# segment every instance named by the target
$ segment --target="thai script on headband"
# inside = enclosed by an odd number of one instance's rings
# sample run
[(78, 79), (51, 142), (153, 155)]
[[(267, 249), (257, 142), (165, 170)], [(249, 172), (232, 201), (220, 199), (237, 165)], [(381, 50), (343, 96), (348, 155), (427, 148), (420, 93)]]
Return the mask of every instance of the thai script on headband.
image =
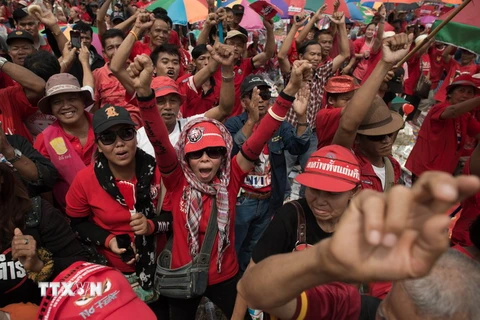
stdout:
[(351, 177), (355, 179), (360, 179), (360, 173), (358, 169), (351, 169), (347, 166), (333, 165), (334, 161), (329, 162), (331, 163), (327, 163), (316, 161), (314, 162), (310, 162), (307, 164), (307, 168), (315, 169), (319, 169), (325, 171), (338, 173)]

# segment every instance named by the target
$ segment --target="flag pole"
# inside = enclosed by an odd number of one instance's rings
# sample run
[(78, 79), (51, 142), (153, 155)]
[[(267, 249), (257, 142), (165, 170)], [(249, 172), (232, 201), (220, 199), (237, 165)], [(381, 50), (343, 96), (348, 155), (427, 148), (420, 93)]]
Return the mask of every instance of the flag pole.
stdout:
[(407, 61), (418, 51), (432, 39), (445, 25), (449, 22), (464, 8), (473, 0), (464, 0), (462, 4), (459, 6), (444, 20), (432, 31), (429, 34), (422, 42), (420, 45), (414, 47), (414, 49), (409, 52), (401, 61), (396, 64), (395, 69), (400, 67)]
[[(224, 43), (223, 23), (223, 22), (221, 22), (217, 24), (218, 32), (218, 38), (220, 43)], [(221, 0), (217, 0), (217, 8), (220, 8), (222, 4), (222, 2)]]

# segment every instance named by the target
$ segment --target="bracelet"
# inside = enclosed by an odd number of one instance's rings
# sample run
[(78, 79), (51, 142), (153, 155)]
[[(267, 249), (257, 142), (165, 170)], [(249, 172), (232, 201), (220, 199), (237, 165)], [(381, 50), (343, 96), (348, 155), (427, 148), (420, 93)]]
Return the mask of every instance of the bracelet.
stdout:
[(133, 31), (129, 31), (129, 34), (132, 34), (135, 38), (137, 42), (139, 40), (137, 34)]
[(274, 113), (274, 112), (271, 107), (270, 109), (269, 107), (268, 112), (272, 117), (273, 118), (278, 121), (283, 122), (285, 119), (285, 117), (281, 117)]
[(310, 124), (307, 122), (303, 123), (297, 122), (297, 126), (304, 126), (306, 127)]
[(27, 271), (28, 278), (37, 283), (43, 281), (47, 280), (51, 276), (53, 272), (54, 262), (52, 257), (52, 253), (50, 253), (47, 249), (43, 248), (38, 248), (37, 251), (38, 258), (44, 263), (43, 267), (39, 272)]
[(222, 81), (225, 82), (232, 82), (234, 80), (235, 76), (235, 74), (233, 74), (233, 75), (229, 77), (225, 77), (222, 72)]

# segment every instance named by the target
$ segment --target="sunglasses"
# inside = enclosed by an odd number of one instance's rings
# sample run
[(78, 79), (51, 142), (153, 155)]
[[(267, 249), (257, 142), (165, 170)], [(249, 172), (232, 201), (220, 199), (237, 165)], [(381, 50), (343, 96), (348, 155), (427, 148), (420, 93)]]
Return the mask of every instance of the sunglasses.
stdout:
[(135, 136), (136, 132), (134, 128), (123, 128), (116, 131), (106, 131), (98, 135), (97, 139), (104, 145), (109, 145), (113, 144), (116, 140), (117, 136), (121, 138), (120, 139), (124, 141), (128, 141), (132, 140)]
[(372, 136), (368, 135), (361, 135), (367, 138), (368, 140), (376, 142), (380, 142), (384, 140), (387, 137), (392, 138), (392, 137), (395, 133), (396, 132), (388, 134)]
[(207, 148), (192, 152), (188, 152), (187, 157), (190, 159), (199, 159), (206, 153), (209, 158), (214, 159), (218, 159), (225, 155), (226, 151), (226, 149), (222, 147), (209, 147), (211, 148)]

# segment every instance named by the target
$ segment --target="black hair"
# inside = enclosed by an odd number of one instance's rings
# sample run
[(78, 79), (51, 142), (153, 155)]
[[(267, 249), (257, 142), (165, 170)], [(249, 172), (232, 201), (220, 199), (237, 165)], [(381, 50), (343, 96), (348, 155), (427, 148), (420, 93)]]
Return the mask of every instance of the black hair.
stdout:
[(170, 55), (177, 56), (180, 60), (180, 54), (178, 48), (178, 46), (170, 44), (159, 45), (151, 54), (150, 57), (154, 65), (154, 67), (157, 63), (160, 53), (165, 53)]
[[(218, 32), (217, 26), (213, 25), (211, 29), (209, 35), (209, 42), (212, 46), (215, 42), (215, 36), (217, 36)], [(223, 31), (223, 35), (224, 39), (226, 38), (227, 34), (227, 33), (224, 27)]]
[(164, 8), (158, 7), (156, 8), (151, 12), (155, 15), (159, 14), (160, 15), (167, 15), (168, 17), (168, 12)]
[(226, 14), (227, 13), (228, 13), (232, 12), (233, 14), (233, 9), (229, 7), (225, 7)]
[(402, 24), (403, 21), (399, 19), (395, 19), (397, 20), (393, 20), (391, 24), (395, 24), (398, 23)]
[(320, 45), (317, 40), (308, 40), (310, 41), (303, 42), (298, 49), (298, 54), (300, 54), (304, 55), (308, 47), (312, 45)]
[(480, 216), (478, 216), (473, 222), (470, 226), (469, 231), (469, 236), (470, 240), (475, 247), (480, 250)]
[(12, 16), (16, 23), (18, 23), (20, 19), (24, 18), (28, 16), (28, 13), (23, 10), (24, 9), (18, 8), (14, 10)]
[(48, 81), (49, 78), (54, 75), (60, 73), (61, 68), (59, 63), (55, 56), (48, 52), (43, 50), (40, 50), (35, 53), (26, 57), (24, 61), (24, 67), (43, 79), (44, 81)]
[(76, 31), (80, 31), (80, 33), (86, 33), (90, 32), (90, 35), (93, 36), (93, 31), (92, 27), (88, 24), (85, 23), (81, 21), (74, 25), (72, 29)]
[(206, 44), (199, 44), (201, 45), (197, 45), (192, 51), (191, 54), (193, 59), (197, 59), (198, 58), (202, 55), (208, 52)]
[(315, 32), (314, 39), (318, 41), (319, 36), (322, 35), (326, 34), (331, 36), (333, 37), (331, 33), (328, 29), (321, 29), (323, 30), (318, 30)]
[(370, 23), (366, 25), (365, 30), (368, 29), (369, 26), (371, 25), (375, 25), (376, 28), (377, 24), (373, 22), (370, 22)]
[(173, 25), (173, 23), (171, 19), (168, 15), (158, 13), (160, 14), (154, 14), (155, 19), (157, 20), (161, 20), (168, 24), (171, 29)]
[(104, 49), (105, 49), (106, 41), (108, 39), (119, 37), (123, 40), (125, 39), (125, 35), (124, 34), (121, 30), (113, 28), (108, 30), (107, 30), (101, 38), (101, 44)]

